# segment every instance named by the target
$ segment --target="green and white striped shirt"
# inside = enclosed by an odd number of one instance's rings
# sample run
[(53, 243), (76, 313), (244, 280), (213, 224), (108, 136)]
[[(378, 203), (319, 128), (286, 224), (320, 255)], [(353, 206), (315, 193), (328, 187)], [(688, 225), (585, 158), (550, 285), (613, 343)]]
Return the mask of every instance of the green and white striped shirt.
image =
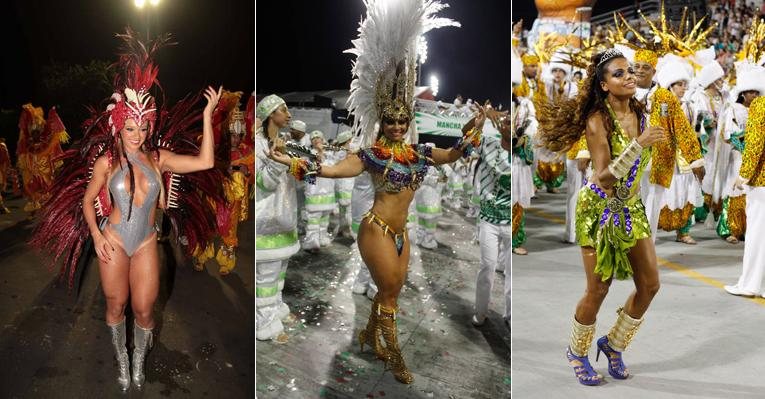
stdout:
[(482, 144), (477, 150), (481, 160), (477, 173), (480, 202), (480, 219), (494, 224), (511, 224), (511, 192), (510, 187), (511, 153), (501, 147), (501, 139), (498, 135), (494, 137), (484, 136), (482, 140)]

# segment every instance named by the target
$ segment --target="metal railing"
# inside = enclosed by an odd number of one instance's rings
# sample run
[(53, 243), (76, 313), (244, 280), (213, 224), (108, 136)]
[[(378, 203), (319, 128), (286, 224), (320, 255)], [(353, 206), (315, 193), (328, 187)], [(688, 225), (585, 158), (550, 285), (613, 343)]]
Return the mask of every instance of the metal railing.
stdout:
[(644, 14), (647, 15), (660, 12), (660, 0), (646, 0), (638, 2), (638, 6), (637, 10), (634, 5), (622, 7), (611, 11), (593, 16), (590, 21), (592, 27), (612, 24), (614, 12), (622, 14), (627, 21), (631, 21), (639, 19), (638, 8)]

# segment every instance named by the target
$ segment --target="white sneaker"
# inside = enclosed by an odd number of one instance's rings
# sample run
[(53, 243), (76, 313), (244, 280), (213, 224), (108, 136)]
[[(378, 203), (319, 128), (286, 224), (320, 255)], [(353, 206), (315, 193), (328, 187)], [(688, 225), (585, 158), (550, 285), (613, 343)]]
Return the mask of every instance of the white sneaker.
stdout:
[(427, 249), (434, 249), (438, 247), (438, 244), (436, 240), (431, 238), (431, 239), (424, 240), (420, 243), (419, 247), (420, 246)]
[(484, 316), (481, 317), (479, 321), (478, 315), (476, 315), (474, 314), (471, 319), (471, 324), (476, 327), (478, 327), (483, 326), (486, 320), (486, 317)]
[(256, 339), (262, 341), (271, 340), (275, 338), (285, 330), (281, 321), (282, 320), (277, 319), (262, 328), (257, 329)]
[(733, 295), (746, 297), (751, 298), (756, 296), (754, 293), (740, 289), (737, 285), (725, 285), (724, 288), (726, 292)]
[(286, 303), (282, 302), (280, 305), (279, 309), (277, 311), (277, 317), (279, 320), (283, 320), (289, 316), (291, 312), (289, 307)]
[(362, 295), (366, 294), (367, 290), (367, 284), (365, 283), (358, 282), (354, 282), (352, 289), (352, 293)]
[(324, 247), (328, 246), (332, 243), (332, 239), (331, 237), (327, 235), (324, 235), (319, 238), (320, 246)]
[(369, 284), (366, 294), (367, 298), (371, 300), (374, 300), (376, 295), (377, 295), (378, 291), (377, 287), (373, 284)]

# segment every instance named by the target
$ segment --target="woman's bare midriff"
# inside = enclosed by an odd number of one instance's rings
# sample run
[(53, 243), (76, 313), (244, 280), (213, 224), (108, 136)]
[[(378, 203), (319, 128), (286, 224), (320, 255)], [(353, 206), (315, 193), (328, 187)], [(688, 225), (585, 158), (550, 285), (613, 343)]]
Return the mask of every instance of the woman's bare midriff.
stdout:
[(379, 191), (375, 193), (374, 202), (371, 211), (386, 222), (395, 232), (399, 233), (405, 230), (408, 215), (408, 211), (410, 204), (414, 197), (414, 191), (407, 189), (397, 193), (392, 193)]

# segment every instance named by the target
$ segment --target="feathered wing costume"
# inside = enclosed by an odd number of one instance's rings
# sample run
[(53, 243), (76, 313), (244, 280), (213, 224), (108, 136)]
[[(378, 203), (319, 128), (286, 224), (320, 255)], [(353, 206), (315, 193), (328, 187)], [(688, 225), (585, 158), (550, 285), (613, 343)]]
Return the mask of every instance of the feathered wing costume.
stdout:
[[(149, 134), (144, 145), (157, 161), (160, 148), (180, 154), (195, 154), (199, 153), (198, 132), (202, 113), (195, 106), (201, 98), (200, 94), (190, 95), (171, 107), (158, 106), (148, 91), (155, 83), (161, 92), (157, 79), (158, 69), (153, 60), (155, 52), (161, 47), (171, 44), (169, 35), (162, 35), (146, 46), (137, 39), (135, 32), (128, 28), (126, 33), (116, 35), (122, 42), (118, 61), (111, 66), (117, 70), (114, 81), (115, 91), (107, 108), (103, 112), (90, 106), (91, 117), (83, 123), (84, 137), (58, 159), (64, 163), (50, 189), (51, 196), (44, 206), (29, 244), (52, 255), (49, 268), (53, 269), (60, 260), (60, 279), (66, 278), (70, 289), (80, 280), (74, 277), (81, 274), (92, 242), (82, 209), (82, 201), (97, 158), (106, 156), (111, 166), (113, 157), (118, 157), (119, 133), (126, 119), (132, 118), (140, 125), (143, 120), (149, 120)], [(205, 247), (216, 230), (215, 216), (205, 204), (204, 197), (221, 201), (222, 191), (220, 184), (224, 175), (219, 168), (181, 175), (170, 172), (163, 172), (164, 196), (160, 196), (160, 204), (171, 221), (174, 237), (183, 247), (185, 253), (190, 257), (195, 247)], [(111, 201), (108, 189), (104, 186), (95, 202), (99, 223), (111, 213)]]
[[(195, 269), (199, 271), (204, 270), (204, 264), (208, 259), (215, 258), (219, 265), (219, 272), (223, 275), (228, 274), (236, 266), (236, 258), (235, 254), (238, 243), (238, 223), (247, 219), (248, 215), (249, 182), (248, 177), (241, 170), (242, 166), (246, 167), (249, 177), (254, 167), (254, 149), (244, 141), (247, 123), (244, 114), (239, 109), (239, 102), (243, 93), (224, 91), (212, 119), (216, 150), (216, 163), (220, 163), (221, 169), (226, 169), (230, 166), (234, 168), (222, 182), (225, 201), (219, 202), (209, 200), (210, 211), (216, 215), (217, 225), (217, 235), (221, 237), (222, 242), (217, 254), (211, 240), (206, 248), (198, 248), (195, 252)], [(232, 148), (230, 140), (232, 135), (237, 135), (241, 140), (236, 148)]]
[(20, 133), (17, 150), (18, 159), (17, 164), (21, 174), (24, 192), (29, 201), (25, 206), (25, 211), (34, 211), (40, 208), (43, 202), (48, 198), (48, 194), (54, 175), (61, 163), (55, 159), (62, 154), (61, 144), (69, 142), (69, 137), (63, 124), (54, 107), (49, 110), (47, 120), (44, 116), (43, 109), (28, 103), (23, 106), (19, 121), (19, 129)]

